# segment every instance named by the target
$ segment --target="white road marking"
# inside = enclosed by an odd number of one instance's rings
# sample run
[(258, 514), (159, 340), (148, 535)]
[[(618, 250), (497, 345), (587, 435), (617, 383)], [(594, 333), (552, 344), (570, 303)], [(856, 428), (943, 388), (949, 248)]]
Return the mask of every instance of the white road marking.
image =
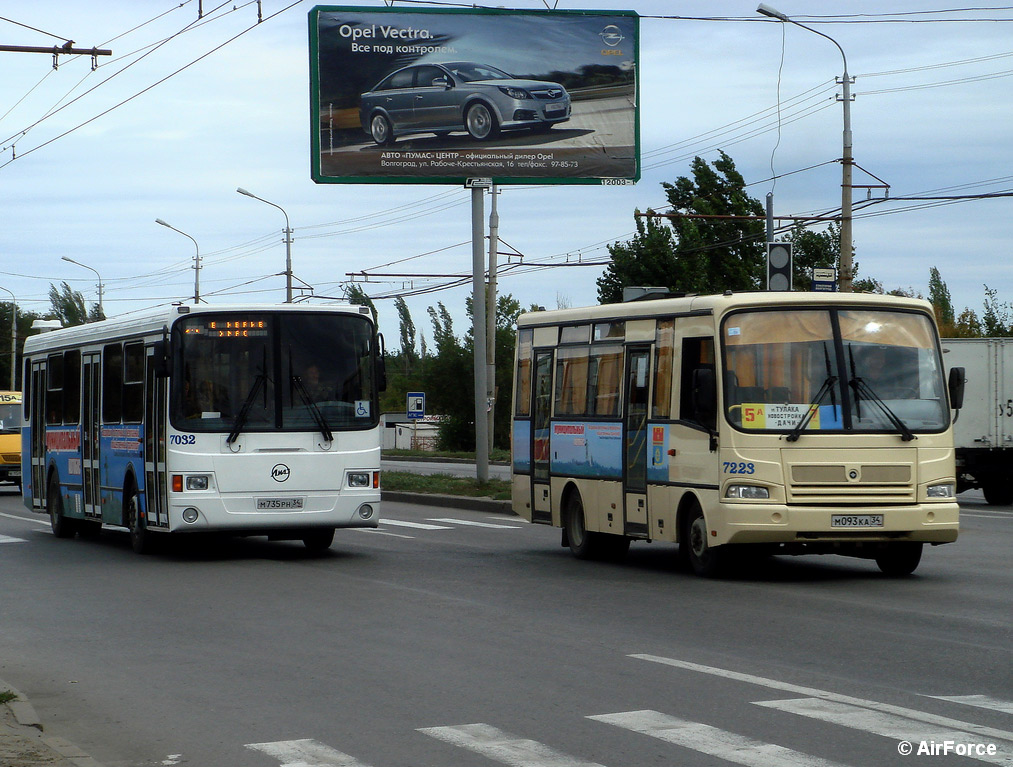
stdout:
[(452, 518), (439, 518), (427, 520), (433, 522), (440, 522), (457, 525), (461, 525), (487, 528), (504, 529), (519, 529), (519, 525), (507, 525), (481, 522)]
[(0, 544), (9, 543), (26, 542), (26, 540), (24, 539), (2, 535), (0, 535)]
[(280, 761), (282, 767), (369, 767), (355, 758), (314, 740), (308, 739), (247, 744), (246, 748), (262, 752)]
[(45, 519), (39, 519), (0, 512), (0, 516), (16, 520), (28, 522), (47, 527), (51, 526), (48, 517)]
[[(940, 731), (939, 726), (921, 720), (828, 700), (815, 698), (804, 698), (788, 700), (758, 701), (753, 704), (810, 718), (893, 739), (918, 743), (924, 741), (940, 742), (949, 741), (964, 743), (980, 741), (980, 737), (965, 731), (950, 729)], [(1013, 764), (1013, 754), (1007, 752), (994, 755), (967, 755), (970, 758), (992, 764), (1008, 766)]]
[(479, 723), (445, 727), (420, 728), (418, 731), (437, 739), (479, 754), (512, 767), (603, 767), (597, 763), (580, 760), (532, 740), (519, 738), (486, 724)]
[(587, 717), (590, 719), (610, 724), (647, 735), (682, 747), (698, 751), (730, 762), (748, 767), (839, 767), (839, 763), (830, 761), (774, 744), (760, 741), (705, 724), (680, 719), (652, 710), (643, 710)]
[(787, 692), (793, 694), (857, 706), (868, 709), (894, 714), (950, 729), (965, 731), (984, 737), (1005, 740), (1013, 740), (1013, 733), (898, 706), (858, 698), (742, 673), (649, 654), (633, 654), (629, 657), (653, 662)]
[(375, 528), (349, 528), (358, 532), (368, 533), (375, 535), (381, 535), (406, 539), (414, 539), (414, 536), (398, 534)]
[(941, 700), (991, 710), (997, 711), (1008, 714), (1013, 714), (1013, 701), (1002, 700), (983, 695), (967, 695), (963, 696), (923, 696)]
[(384, 518), (380, 523), (382, 525), (387, 525), (417, 529), (428, 530), (432, 530), (453, 529), (446, 526), (436, 525)]

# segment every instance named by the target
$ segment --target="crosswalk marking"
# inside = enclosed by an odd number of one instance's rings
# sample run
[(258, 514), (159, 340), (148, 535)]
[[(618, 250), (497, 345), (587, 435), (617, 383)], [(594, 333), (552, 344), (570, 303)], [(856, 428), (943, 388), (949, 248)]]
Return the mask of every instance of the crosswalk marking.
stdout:
[(0, 544), (7, 543), (26, 542), (25, 539), (2, 535), (0, 535)]
[(1013, 714), (1013, 701), (1002, 700), (983, 695), (965, 695), (963, 696), (924, 696), (931, 698), (1000, 712), (1009, 714)]
[(730, 762), (748, 767), (840, 767), (839, 763), (830, 761), (778, 745), (757, 740), (701, 723), (684, 720), (651, 710), (643, 710), (592, 716), (587, 718), (635, 731), (683, 747), (695, 750)]
[(280, 761), (282, 767), (368, 767), (370, 766), (346, 754), (317, 741), (309, 739), (246, 744), (246, 748), (262, 752)]
[[(939, 727), (922, 720), (818, 698), (804, 698), (787, 700), (757, 701), (757, 705), (811, 718), (894, 739), (917, 743), (923, 741), (936, 741), (973, 742), (981, 738), (965, 731), (957, 730), (940, 731)], [(969, 755), (967, 757), (997, 765), (1013, 765), (1013, 754), (998, 753), (994, 755)]]
[(444, 525), (437, 525), (400, 520), (383, 518), (380, 524), (409, 528), (427, 530), (437, 530), (452, 529)]
[(481, 522), (452, 518), (438, 518), (436, 519), (429, 519), (430, 522), (439, 522), (457, 525), (472, 526), (476, 527), (502, 529), (519, 529), (520, 525), (510, 525)]
[(418, 731), (432, 737), (479, 754), (513, 767), (603, 767), (597, 763), (580, 760), (532, 740), (516, 737), (487, 724), (479, 723), (445, 727), (420, 728)]
[(902, 707), (854, 697), (729, 670), (706, 666), (676, 659), (646, 654), (633, 654), (629, 657), (653, 662), (779, 690), (793, 694), (853, 705), (859, 707), (893, 714), (940, 726), (948, 729), (964, 731), (988, 738), (1013, 741), (1013, 733), (998, 729), (966, 722)]
[(352, 530), (359, 532), (375, 535), (380, 535), (405, 539), (414, 539), (414, 536), (399, 534), (376, 528), (349, 528)]

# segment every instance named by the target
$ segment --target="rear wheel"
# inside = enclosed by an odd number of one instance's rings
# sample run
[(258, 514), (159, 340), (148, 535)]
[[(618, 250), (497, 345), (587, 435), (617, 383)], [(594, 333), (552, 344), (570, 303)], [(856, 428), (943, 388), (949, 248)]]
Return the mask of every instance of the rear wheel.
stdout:
[(376, 145), (385, 146), (392, 144), (394, 140), (393, 130), (390, 121), (383, 115), (378, 113), (371, 118), (370, 125), (370, 134)]
[(881, 571), (888, 576), (906, 576), (912, 574), (920, 562), (923, 547), (922, 543), (901, 542), (889, 544), (877, 555), (875, 560)]
[(312, 530), (306, 533), (302, 539), (305, 547), (311, 551), (319, 552), (326, 550), (331, 546), (334, 536), (334, 528), (324, 528)]
[(580, 559), (590, 559), (599, 555), (598, 534), (586, 530), (583, 502), (579, 492), (574, 491), (568, 496), (564, 512), (565, 516), (564, 523), (569, 547), (574, 555)]
[(76, 531), (75, 521), (64, 516), (62, 499), (58, 477), (54, 474), (50, 481), (46, 500), (52, 531), (56, 538), (72, 538)]

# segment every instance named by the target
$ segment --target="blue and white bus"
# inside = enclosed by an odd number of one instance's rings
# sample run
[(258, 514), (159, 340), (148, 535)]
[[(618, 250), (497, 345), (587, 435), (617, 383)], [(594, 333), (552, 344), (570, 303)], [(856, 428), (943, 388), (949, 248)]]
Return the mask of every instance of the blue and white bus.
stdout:
[(260, 305), (173, 307), (139, 317), (112, 319), (31, 336), (24, 345), (22, 468), (26, 507), (49, 515), (55, 536), (95, 535), (104, 524), (128, 528), (134, 550), (143, 554), (160, 534), (217, 531), (303, 541), (312, 550), (329, 548), (336, 528), (378, 526), (380, 451), (378, 395), (384, 384), (381, 340), (367, 308), (358, 306)]

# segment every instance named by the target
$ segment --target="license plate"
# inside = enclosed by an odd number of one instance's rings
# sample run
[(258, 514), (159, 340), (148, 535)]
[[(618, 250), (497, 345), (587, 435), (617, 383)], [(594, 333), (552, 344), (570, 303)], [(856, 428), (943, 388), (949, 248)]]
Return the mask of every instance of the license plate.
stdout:
[(304, 498), (300, 497), (294, 497), (290, 498), (256, 498), (256, 505), (257, 510), (296, 510), (303, 509)]
[(565, 105), (561, 104), (550, 104), (545, 106), (545, 110), (546, 114), (553, 114), (565, 111)]
[(880, 528), (884, 526), (884, 517), (880, 514), (864, 514), (860, 515), (832, 515), (831, 526), (834, 528)]

